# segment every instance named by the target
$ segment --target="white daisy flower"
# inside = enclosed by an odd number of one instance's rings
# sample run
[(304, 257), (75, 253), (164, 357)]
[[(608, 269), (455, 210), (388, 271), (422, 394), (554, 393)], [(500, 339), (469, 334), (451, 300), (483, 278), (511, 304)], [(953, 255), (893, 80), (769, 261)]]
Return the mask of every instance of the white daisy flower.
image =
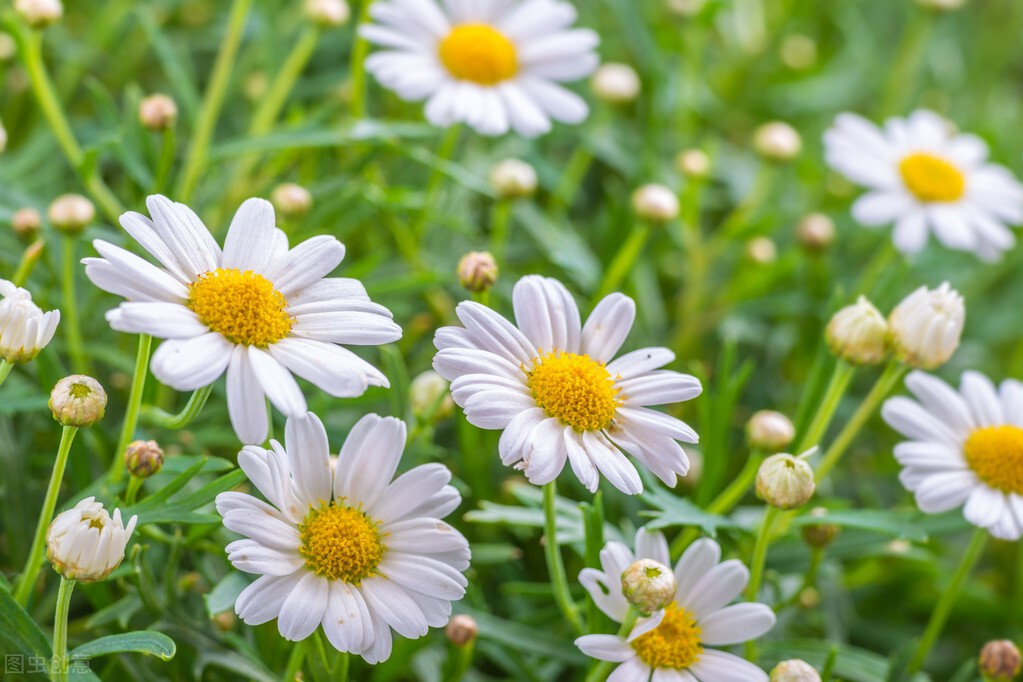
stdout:
[(380, 0), (372, 5), (370, 13), (378, 23), (364, 25), (359, 32), (364, 38), (387, 49), (368, 57), (365, 67), (384, 85), (409, 102), (428, 99), (424, 113), (430, 122), (441, 127), (465, 121), (483, 135), (501, 135), (511, 128), (528, 138), (550, 131), (550, 119), (577, 124), (585, 119), (589, 111), (582, 99), (556, 83), (581, 79), (596, 69), (599, 60), (594, 51), (600, 39), (593, 31), (569, 28), (577, 17), (573, 5), (556, 0), (444, 0), (442, 8), (432, 0)]
[(105, 315), (113, 329), (166, 339), (152, 356), (151, 369), (158, 380), (179, 391), (190, 391), (213, 383), (226, 369), (228, 410), (234, 430), (243, 443), (261, 443), (266, 439), (268, 427), (266, 397), (286, 416), (304, 415), (307, 403), (293, 375), (306, 379), (333, 397), (359, 397), (370, 386), (389, 386), (382, 372), (338, 344), (377, 345), (400, 339), (401, 331), (386, 308), (370, 301), (362, 284), (351, 278), (325, 278), (344, 259), (345, 246), (331, 235), (314, 236), (289, 250), (286, 234), (275, 226), (272, 204), (260, 199), (245, 200), (233, 218), (222, 250), (193, 211), (160, 195), (146, 199), (153, 220), (132, 211), (121, 216), (124, 229), (162, 264), (162, 269), (127, 251), (100, 239), (92, 242), (102, 258), (83, 258), (88, 278), (98, 287), (129, 300)]
[(10, 363), (22, 363), (30, 361), (52, 340), (60, 318), (60, 311), (56, 310), (44, 313), (32, 300), (31, 293), (7, 280), (0, 279), (0, 339), (0, 358)]
[[(758, 667), (735, 655), (705, 647), (737, 644), (761, 636), (773, 627), (776, 617), (768, 606), (758, 603), (741, 603), (728, 606), (744, 589), (749, 579), (748, 569), (736, 559), (719, 563), (721, 551), (719, 544), (705, 537), (693, 543), (681, 557), (674, 570), (677, 585), (674, 603), (649, 617), (639, 619), (627, 638), (611, 635), (585, 635), (574, 642), (586, 654), (596, 659), (621, 663), (608, 678), (609, 682), (646, 682), (652, 677), (657, 682), (767, 682), (768, 676)], [(603, 570), (585, 569), (580, 573), (580, 581), (601, 610), (617, 623), (624, 622), (629, 605), (622, 593), (621, 574), (635, 559), (649, 558), (669, 566), (668, 547), (662, 533), (637, 531), (635, 556), (621, 543), (609, 542), (599, 554)]]
[(269, 502), (235, 491), (218, 494), (216, 505), (226, 528), (247, 537), (227, 545), (230, 562), (239, 570), (262, 575), (239, 595), (234, 609), (244, 622), (254, 626), (277, 618), (280, 635), (294, 642), (308, 637), (321, 625), (330, 643), (340, 651), (359, 654), (370, 664), (388, 659), (392, 645), (391, 629), (410, 640), (425, 635), (430, 627), (444, 627), (451, 613), (451, 601), (462, 598), (467, 582), (461, 572), (469, 568), (469, 544), (457, 530), (440, 519), (456, 509), (461, 497), (449, 483), (450, 471), (436, 462), (416, 467), (392, 481), (406, 441), (406, 426), (396, 418), (367, 415), (356, 423), (340, 451), (335, 472), (331, 469), (326, 430), (313, 413), (287, 419), (284, 446), (272, 439), (270, 450), (248, 445), (239, 453), (239, 466)]
[(894, 456), (903, 467), (900, 478), (905, 487), (914, 493), (918, 505), (924, 513), (940, 513), (964, 505), (963, 513), (967, 520), (1001, 539), (1016, 540), (1023, 536), (1023, 383), (1008, 379), (997, 388), (982, 374), (970, 371), (963, 373), (958, 392), (940, 379), (920, 371), (913, 371), (904, 381), (919, 402), (903, 396), (891, 398), (883, 405), (882, 416), (889, 425), (911, 440), (895, 446)]
[(474, 302), (462, 302), (455, 311), (465, 327), (445, 327), (436, 332), (434, 368), (449, 381), (455, 402), (463, 408), (469, 422), (483, 429), (504, 429), (498, 445), (502, 463), (523, 469), (529, 481), (540, 486), (555, 479), (568, 461), (577, 477), (591, 491), (597, 490), (598, 471), (623, 493), (638, 494), (643, 488), (637, 470), (618, 448), (627, 452), (671, 487), (689, 469), (689, 459), (676, 441), (697, 443), (697, 433), (682, 421), (646, 407), (684, 401), (698, 396), (703, 388), (695, 377), (659, 368), (675, 359), (667, 348), (643, 348), (612, 360), (629, 333), (635, 316), (635, 302), (618, 292), (600, 301), (582, 327), (579, 310), (565, 286), (553, 279), (532, 275), (517, 281), (512, 294), (517, 328), (491, 309)]
[(986, 162), (989, 148), (980, 138), (969, 134), (955, 134), (948, 122), (930, 111), (918, 110), (905, 119), (890, 118), (882, 129), (855, 114), (845, 113), (838, 115), (834, 126), (823, 135), (827, 162), (832, 168), (871, 190), (853, 204), (853, 217), (863, 225), (876, 226), (894, 223), (894, 244), (904, 254), (918, 253), (926, 243), (929, 229), (949, 248), (974, 252), (980, 258), (992, 260), (1014, 245), (1015, 238), (1006, 225), (1023, 222), (1023, 187), (1007, 168)]

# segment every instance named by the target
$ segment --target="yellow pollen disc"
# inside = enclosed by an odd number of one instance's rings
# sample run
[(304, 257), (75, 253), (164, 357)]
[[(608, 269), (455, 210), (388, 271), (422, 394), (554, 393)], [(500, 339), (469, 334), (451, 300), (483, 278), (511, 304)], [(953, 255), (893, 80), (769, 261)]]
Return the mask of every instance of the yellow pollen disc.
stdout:
[(962, 173), (956, 166), (937, 156), (926, 153), (915, 153), (905, 157), (899, 164), (899, 171), (908, 189), (921, 201), (932, 202), (948, 202), (955, 201), (962, 197), (965, 187), (965, 179)]
[(617, 395), (620, 390), (603, 364), (598, 363), (586, 355), (555, 352), (543, 354), (533, 360), (533, 368), (527, 372), (527, 386), (531, 389), (538, 406), (551, 416), (580, 432), (604, 429), (610, 424), (620, 403)]
[(439, 49), (440, 59), (451, 75), (458, 79), (474, 82), (478, 84), (490, 86), (514, 77), (518, 70), (518, 62), (515, 46), (508, 38), (488, 25), (482, 24), (463, 24), (454, 28), (440, 44)]
[(377, 528), (380, 522), (374, 522), (360, 510), (332, 502), (318, 509), (311, 509), (299, 528), (301, 544), (299, 551), (305, 559), (306, 566), (318, 575), (333, 580), (341, 580), (357, 585), (365, 578), (374, 573), (386, 550)]
[(679, 670), (686, 669), (698, 660), (703, 650), (700, 642), (701, 628), (696, 624), (694, 615), (673, 602), (666, 608), (663, 620), (655, 629), (635, 639), (631, 645), (640, 659), (652, 668), (669, 668)]
[(983, 482), (992, 488), (1008, 493), (1023, 494), (1023, 429), (1009, 425), (979, 428), (970, 435), (964, 445), (965, 457), (969, 466)]
[(189, 286), (188, 307), (196, 313), (202, 323), (236, 344), (263, 348), (287, 336), (294, 320), (283, 310), (288, 305), (282, 294), (275, 289), (272, 283), (261, 275), (251, 272), (223, 268), (201, 274), (196, 282)]

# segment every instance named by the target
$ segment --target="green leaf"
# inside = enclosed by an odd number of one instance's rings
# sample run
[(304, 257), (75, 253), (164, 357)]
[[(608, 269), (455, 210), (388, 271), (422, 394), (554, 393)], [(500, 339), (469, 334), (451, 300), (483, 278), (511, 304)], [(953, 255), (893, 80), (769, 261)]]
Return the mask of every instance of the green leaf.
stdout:
[(719, 528), (735, 528), (749, 530), (751, 529), (730, 518), (706, 512), (688, 499), (678, 497), (660, 485), (651, 485), (641, 496), (642, 500), (661, 511), (641, 511), (640, 515), (654, 519), (646, 526), (651, 529), (660, 529), (679, 526), (696, 526), (714, 538)]
[(562, 224), (552, 220), (532, 204), (520, 203), (513, 214), (513, 222), (527, 232), (547, 258), (563, 269), (574, 282), (585, 291), (590, 292), (595, 291), (601, 280), (602, 267), (599, 260), (590, 247), (577, 232)]
[(208, 594), (204, 595), (208, 614), (211, 618), (215, 615), (233, 608), (239, 594), (250, 584), (251, 580), (242, 573), (232, 571), (225, 576)]
[(532, 627), (477, 611), (469, 610), (465, 611), (475, 619), (479, 628), (479, 638), (494, 641), (515, 651), (527, 651), (534, 654), (575, 664), (585, 664), (588, 659), (570, 640), (564, 640)]
[(867, 509), (827, 509), (823, 515), (803, 514), (792, 519), (791, 526), (796, 528), (809, 525), (830, 524), (878, 532), (917, 542), (927, 541), (927, 533), (920, 523), (923, 514), (917, 511), (898, 511)]
[[(769, 669), (779, 661), (795, 658), (801, 659), (819, 669), (828, 657), (833, 647), (837, 646), (838, 650), (832, 675), (848, 682), (886, 682), (889, 668), (889, 660), (881, 655), (849, 645), (821, 640), (799, 639), (790, 639), (766, 643), (762, 656), (765, 669)], [(924, 674), (920, 673), (910, 678), (914, 682), (930, 682), (930, 678)]]
[(69, 655), (73, 658), (83, 658), (87, 659), (106, 654), (124, 652), (134, 652), (148, 654), (157, 656), (164, 660), (170, 660), (176, 654), (176, 646), (173, 640), (165, 634), (153, 631), (137, 631), (128, 633), (104, 636), (75, 648)]
[[(7, 589), (0, 589), (0, 642), (4, 642), (17, 651), (28, 656), (42, 656), (48, 658), (51, 654), (51, 645), (47, 637), (41, 630), (32, 618)], [(4, 650), (10, 650), (5, 645)]]

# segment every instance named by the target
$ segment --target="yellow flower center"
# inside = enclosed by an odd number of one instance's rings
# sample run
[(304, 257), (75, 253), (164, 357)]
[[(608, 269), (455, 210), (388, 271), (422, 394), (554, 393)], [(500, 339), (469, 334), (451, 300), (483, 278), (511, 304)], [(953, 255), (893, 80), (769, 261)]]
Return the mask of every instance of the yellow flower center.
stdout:
[(686, 669), (698, 660), (703, 650), (700, 642), (701, 628), (697, 625), (693, 614), (673, 602), (666, 608), (663, 620), (655, 629), (635, 639), (631, 645), (640, 659), (652, 668), (669, 668), (679, 670)]
[(983, 482), (992, 488), (1008, 493), (1023, 494), (1023, 429), (1009, 425), (982, 427), (969, 436), (964, 445), (965, 457), (969, 466)]
[(263, 348), (287, 336), (294, 320), (283, 310), (288, 305), (282, 294), (275, 289), (272, 283), (261, 275), (248, 271), (219, 268), (200, 275), (197, 281), (189, 286), (188, 307), (196, 313), (202, 323), (236, 344)]
[(333, 502), (316, 509), (311, 509), (299, 528), (301, 544), (299, 551), (305, 559), (306, 566), (318, 575), (333, 580), (341, 580), (356, 585), (374, 573), (386, 550), (377, 528), (380, 522), (375, 522), (358, 509)]
[(491, 86), (511, 78), (518, 72), (518, 62), (515, 46), (508, 38), (488, 25), (482, 24), (465, 24), (455, 27), (440, 44), (439, 51), (440, 59), (451, 75), (458, 79), (474, 82), (481, 85)]
[(962, 173), (956, 166), (937, 156), (926, 153), (915, 153), (907, 156), (899, 163), (899, 170), (908, 189), (921, 201), (932, 202), (948, 202), (955, 201), (962, 197), (965, 187), (965, 179)]
[(556, 352), (543, 354), (533, 360), (533, 368), (527, 372), (527, 386), (531, 389), (537, 404), (549, 415), (580, 432), (604, 429), (610, 424), (620, 403), (618, 396), (620, 390), (604, 365), (592, 360), (589, 356)]

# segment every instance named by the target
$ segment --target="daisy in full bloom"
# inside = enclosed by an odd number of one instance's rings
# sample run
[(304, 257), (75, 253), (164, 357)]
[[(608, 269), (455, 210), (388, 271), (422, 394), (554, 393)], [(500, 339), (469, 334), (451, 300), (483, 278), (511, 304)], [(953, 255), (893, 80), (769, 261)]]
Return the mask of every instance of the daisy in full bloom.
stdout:
[(827, 164), (852, 180), (871, 189), (852, 206), (853, 217), (863, 225), (876, 226), (894, 223), (894, 244), (904, 254), (914, 254), (925, 246), (929, 230), (948, 248), (969, 251), (986, 260), (993, 260), (1016, 242), (1007, 225), (1023, 222), (1023, 187), (1007, 168), (986, 162), (988, 151), (986, 144), (974, 135), (953, 133), (950, 123), (930, 111), (918, 110), (905, 119), (890, 118), (882, 129), (852, 113), (841, 113), (824, 137)]
[(284, 446), (272, 440), (270, 450), (248, 445), (239, 453), (239, 465), (269, 503), (235, 490), (219, 494), (215, 502), (226, 528), (247, 537), (227, 545), (228, 558), (238, 570), (262, 575), (239, 594), (234, 608), (243, 621), (254, 626), (277, 618), (280, 635), (293, 642), (307, 638), (321, 625), (329, 642), (340, 651), (358, 654), (371, 664), (388, 659), (392, 645), (391, 629), (411, 640), (425, 635), (430, 627), (444, 627), (451, 613), (451, 601), (462, 598), (467, 582), (461, 572), (469, 567), (470, 551), (465, 537), (441, 519), (457, 507), (461, 497), (449, 483), (450, 471), (436, 462), (416, 467), (392, 481), (406, 441), (406, 428), (401, 420), (368, 414), (352, 428), (332, 471), (326, 431), (315, 414), (287, 419)]
[[(647, 682), (652, 675), (655, 682), (717, 682), (721, 680), (749, 682), (767, 682), (768, 676), (756, 666), (735, 655), (705, 647), (737, 644), (761, 636), (773, 627), (776, 617), (768, 606), (758, 603), (741, 603), (728, 606), (744, 589), (749, 579), (748, 569), (736, 559), (720, 562), (720, 545), (705, 537), (693, 543), (681, 557), (674, 570), (676, 585), (675, 600), (664, 609), (637, 621), (627, 638), (614, 635), (585, 635), (574, 642), (586, 654), (596, 659), (621, 663), (608, 679), (614, 682)], [(627, 618), (628, 603), (622, 594), (621, 573), (636, 559), (649, 558), (669, 566), (667, 543), (660, 532), (647, 533), (642, 529), (636, 534), (636, 556), (620, 543), (611, 542), (599, 553), (603, 570), (583, 569), (580, 581), (603, 612), (619, 624)]]
[(455, 311), (465, 327), (443, 327), (436, 333), (434, 367), (450, 384), (455, 402), (463, 408), (469, 422), (483, 429), (503, 429), (498, 448), (503, 463), (523, 469), (529, 481), (540, 486), (556, 479), (567, 460), (576, 476), (591, 492), (596, 490), (601, 472), (616, 488), (631, 495), (643, 491), (637, 469), (618, 448), (627, 452), (671, 487), (689, 469), (689, 459), (676, 441), (697, 443), (697, 434), (682, 421), (646, 406), (681, 402), (698, 396), (702, 389), (697, 378), (661, 368), (675, 357), (667, 348), (643, 348), (613, 359), (630, 331), (635, 315), (635, 302), (618, 292), (600, 300), (583, 327), (577, 305), (563, 284), (553, 279), (532, 275), (517, 281), (512, 294), (517, 327), (489, 308), (474, 302), (462, 302)]
[(588, 115), (588, 108), (581, 98), (557, 84), (586, 77), (599, 65), (594, 49), (600, 40), (591, 30), (570, 28), (576, 18), (576, 11), (570, 3), (557, 0), (444, 0), (441, 7), (434, 0), (378, 0), (369, 11), (377, 23), (364, 25), (359, 32), (368, 40), (386, 48), (366, 59), (366, 68), (385, 86), (407, 101), (427, 100), (425, 115), (432, 124), (443, 126), (465, 121), (483, 135), (500, 135), (512, 129), (529, 138), (550, 131), (552, 119), (568, 123), (579, 123)]
[(903, 468), (899, 478), (907, 489), (914, 492), (917, 504), (924, 513), (940, 513), (964, 505), (963, 513), (967, 520), (1001, 539), (1016, 540), (1023, 536), (1023, 383), (1009, 379), (996, 388), (982, 373), (964, 372), (958, 392), (937, 377), (915, 370), (904, 381), (918, 401), (905, 397), (890, 398), (883, 406), (882, 415), (886, 422), (910, 440), (896, 445), (894, 455)]
[(83, 259), (88, 277), (97, 287), (129, 299), (105, 315), (115, 330), (166, 339), (152, 356), (151, 369), (157, 379), (176, 390), (188, 391), (209, 385), (226, 371), (228, 409), (234, 430), (243, 443), (262, 443), (268, 432), (267, 398), (286, 416), (304, 415), (307, 403), (293, 375), (300, 376), (334, 397), (358, 397), (370, 386), (389, 386), (386, 378), (379, 370), (338, 344), (377, 345), (400, 339), (401, 333), (387, 309), (370, 301), (362, 284), (354, 279), (325, 277), (342, 261), (346, 249), (336, 238), (324, 235), (309, 239), (289, 250), (286, 234), (275, 226), (272, 204), (262, 199), (247, 199), (234, 216), (222, 251), (200, 219), (187, 206), (156, 195), (146, 199), (152, 220), (132, 211), (121, 216), (122, 227), (164, 267), (159, 267), (102, 239), (92, 242), (101, 257)]

